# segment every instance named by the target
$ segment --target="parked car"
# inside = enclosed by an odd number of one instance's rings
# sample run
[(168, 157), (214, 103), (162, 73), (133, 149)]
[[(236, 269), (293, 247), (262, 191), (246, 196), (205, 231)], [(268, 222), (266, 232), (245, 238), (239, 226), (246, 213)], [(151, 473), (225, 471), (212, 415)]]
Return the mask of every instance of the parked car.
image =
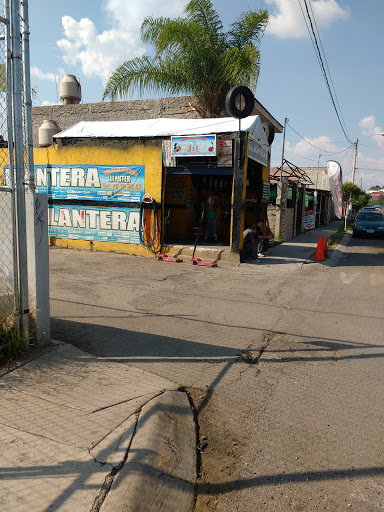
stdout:
[(371, 209), (372, 210), (368, 210), (362, 209), (358, 214), (353, 225), (353, 237), (365, 236), (369, 236), (384, 237), (384, 215), (380, 211)]

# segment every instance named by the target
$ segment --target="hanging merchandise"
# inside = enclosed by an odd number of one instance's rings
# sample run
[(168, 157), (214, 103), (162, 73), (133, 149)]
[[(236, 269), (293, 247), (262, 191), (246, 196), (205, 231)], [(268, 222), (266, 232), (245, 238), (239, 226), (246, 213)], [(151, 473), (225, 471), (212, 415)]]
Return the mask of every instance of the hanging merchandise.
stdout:
[(139, 232), (140, 241), (141, 245), (150, 250), (155, 251), (155, 247), (158, 245), (159, 239), (159, 211), (157, 203), (149, 193), (144, 194), (140, 209)]

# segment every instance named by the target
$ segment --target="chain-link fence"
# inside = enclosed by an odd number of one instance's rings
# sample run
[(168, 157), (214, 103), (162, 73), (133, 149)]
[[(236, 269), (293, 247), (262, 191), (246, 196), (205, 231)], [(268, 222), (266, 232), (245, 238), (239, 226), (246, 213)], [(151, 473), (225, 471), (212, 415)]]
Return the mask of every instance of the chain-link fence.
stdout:
[(2, 12), (2, 19), (0, 23), (0, 323), (3, 328), (15, 322), (16, 316), (15, 288), (17, 288), (17, 274), (15, 262), (15, 222), (14, 205), (15, 191), (11, 174), (9, 170), (8, 150), (9, 126), (7, 85), (7, 21), (4, 17), (4, 12)]

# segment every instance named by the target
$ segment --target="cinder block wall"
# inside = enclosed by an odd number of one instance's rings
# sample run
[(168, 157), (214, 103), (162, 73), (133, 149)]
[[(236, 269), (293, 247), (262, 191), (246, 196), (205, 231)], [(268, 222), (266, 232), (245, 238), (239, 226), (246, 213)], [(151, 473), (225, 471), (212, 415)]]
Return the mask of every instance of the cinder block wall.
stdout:
[(32, 107), (33, 140), (35, 148), (38, 144), (38, 131), (44, 120), (52, 120), (57, 122), (62, 130), (66, 129), (82, 121), (119, 121), (145, 119), (166, 118), (199, 118), (201, 117), (193, 106), (195, 99), (191, 96), (187, 97), (180, 97), (143, 100), (108, 102), (71, 105), (58, 105), (38, 107)]

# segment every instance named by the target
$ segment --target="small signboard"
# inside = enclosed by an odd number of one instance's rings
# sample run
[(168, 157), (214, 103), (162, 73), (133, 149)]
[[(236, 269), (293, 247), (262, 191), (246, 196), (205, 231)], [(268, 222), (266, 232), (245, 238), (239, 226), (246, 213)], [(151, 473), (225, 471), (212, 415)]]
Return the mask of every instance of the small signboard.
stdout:
[(265, 199), (269, 201), (270, 195), (270, 183), (268, 182), (263, 181), (263, 199)]
[(269, 151), (268, 147), (250, 135), (249, 134), (248, 139), (247, 153), (248, 157), (264, 166), (268, 166), (268, 153)]
[(220, 138), (218, 143), (218, 147), (217, 162), (218, 167), (232, 167), (233, 163), (232, 154), (232, 139), (228, 138)]
[(184, 157), (207, 156), (216, 156), (216, 135), (195, 135), (191, 136), (171, 136), (171, 157)]
[(315, 228), (315, 218), (314, 211), (312, 210), (306, 210), (304, 216), (304, 229), (306, 230), (310, 230)]

